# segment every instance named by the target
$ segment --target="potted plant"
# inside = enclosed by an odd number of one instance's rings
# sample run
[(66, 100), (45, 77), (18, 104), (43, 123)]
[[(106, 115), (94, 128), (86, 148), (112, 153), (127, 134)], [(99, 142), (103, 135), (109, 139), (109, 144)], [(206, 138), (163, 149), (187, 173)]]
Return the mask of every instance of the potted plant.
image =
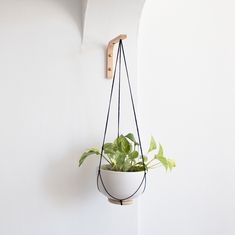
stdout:
[(116, 204), (131, 204), (133, 199), (140, 195), (144, 191), (145, 187), (144, 181), (147, 170), (156, 168), (162, 166), (167, 170), (170, 170), (176, 166), (174, 160), (165, 157), (162, 145), (156, 142), (152, 136), (147, 153), (143, 155), (139, 144), (132, 133), (125, 135), (120, 135), (112, 142), (105, 143), (101, 150), (93, 147), (86, 150), (81, 156), (79, 162), (80, 167), (88, 156), (95, 155), (102, 156), (107, 163), (100, 165), (98, 172), (97, 185), (101, 193), (108, 197), (109, 201)]

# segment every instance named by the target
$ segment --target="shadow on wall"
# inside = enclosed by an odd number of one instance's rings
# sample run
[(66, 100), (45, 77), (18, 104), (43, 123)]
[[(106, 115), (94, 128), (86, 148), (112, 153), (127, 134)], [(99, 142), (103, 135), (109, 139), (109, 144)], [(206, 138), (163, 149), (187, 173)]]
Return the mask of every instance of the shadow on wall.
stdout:
[(95, 161), (90, 162), (89, 166), (91, 170), (86, 167), (78, 167), (79, 151), (76, 151), (66, 155), (62, 158), (53, 160), (49, 163), (44, 176), (44, 182), (43, 182), (46, 194), (49, 196), (50, 200), (57, 204), (61, 205), (61, 206), (76, 202), (83, 202), (93, 200), (95, 194), (97, 193), (96, 188), (96, 180)]
[(85, 0), (50, 0), (51, 3), (58, 5), (66, 11), (71, 17), (74, 21), (76, 25), (77, 25), (81, 35), (83, 34), (83, 16), (84, 18), (83, 11), (84, 6), (85, 8), (86, 2)]
[[(53, 17), (53, 11), (58, 9), (59, 10), (60, 10), (69, 16), (74, 22), (78, 29), (80, 33), (80, 35), (82, 35), (83, 29), (83, 21), (86, 4), (86, 0), (24, 0), (20, 1), (19, 6), (20, 11), (24, 12), (26, 9), (29, 12), (34, 12), (36, 17), (42, 17), (43, 11), (47, 12), (48, 14), (48, 10), (50, 12), (50, 16)], [(40, 9), (40, 13), (39, 16), (37, 14), (39, 13), (38, 9)], [(12, 3), (7, 4), (10, 6)], [(20, 18), (20, 13), (19, 16)]]

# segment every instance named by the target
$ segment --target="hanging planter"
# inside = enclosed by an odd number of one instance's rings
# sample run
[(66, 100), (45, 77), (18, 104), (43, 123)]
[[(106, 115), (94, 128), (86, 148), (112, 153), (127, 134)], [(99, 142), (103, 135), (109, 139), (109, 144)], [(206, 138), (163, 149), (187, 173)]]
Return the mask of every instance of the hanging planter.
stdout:
[[(146, 154), (143, 153), (136, 113), (131, 86), (123, 44), (121, 37), (119, 41), (114, 71), (113, 79), (109, 101), (108, 109), (103, 139), (101, 150), (94, 148), (87, 149), (81, 156), (79, 162), (79, 166), (81, 166), (86, 158), (91, 155), (98, 155), (100, 158), (97, 174), (97, 188), (103, 195), (107, 197), (110, 202), (116, 204), (125, 205), (133, 203), (133, 199), (139, 196), (145, 191), (146, 185), (146, 179), (147, 171), (160, 166), (164, 166), (166, 170), (171, 170), (175, 165), (174, 160), (165, 157), (162, 146), (151, 137), (150, 143)], [(137, 135), (136, 139), (133, 133), (123, 134), (120, 133), (120, 108), (121, 104), (120, 100), (121, 92), (121, 71), (122, 59), (123, 59), (128, 85), (132, 105)], [(117, 137), (111, 142), (106, 142), (106, 135), (108, 127), (110, 111), (117, 71), (118, 69), (118, 110)]]
[(143, 181), (143, 172), (139, 171), (135, 172), (125, 172), (106, 170), (101, 168), (100, 175), (101, 176), (102, 174), (102, 178), (103, 182), (101, 181), (101, 177), (98, 178), (98, 187), (101, 193), (108, 198), (111, 203), (118, 204), (132, 204), (134, 198), (138, 197), (144, 191), (145, 187), (145, 184), (139, 183)]

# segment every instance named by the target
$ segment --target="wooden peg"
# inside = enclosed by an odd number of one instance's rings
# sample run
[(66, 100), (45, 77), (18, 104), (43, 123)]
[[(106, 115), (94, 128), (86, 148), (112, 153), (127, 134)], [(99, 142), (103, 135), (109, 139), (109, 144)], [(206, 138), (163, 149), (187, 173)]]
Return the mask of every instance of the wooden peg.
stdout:
[(120, 35), (111, 40), (108, 44), (106, 52), (106, 76), (108, 79), (112, 79), (113, 73), (113, 48), (115, 44), (119, 42), (120, 38), (121, 39), (123, 40), (127, 38), (127, 35), (123, 34), (120, 34)]

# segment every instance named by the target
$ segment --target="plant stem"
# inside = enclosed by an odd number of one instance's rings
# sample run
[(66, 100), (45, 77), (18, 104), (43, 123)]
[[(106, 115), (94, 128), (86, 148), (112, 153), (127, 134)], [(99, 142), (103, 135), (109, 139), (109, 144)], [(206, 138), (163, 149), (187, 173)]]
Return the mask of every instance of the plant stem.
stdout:
[(157, 163), (148, 167), (149, 168), (153, 168), (161, 165), (158, 165), (162, 163), (160, 162)]
[(147, 164), (147, 166), (152, 162), (157, 159), (154, 158), (150, 160)]

